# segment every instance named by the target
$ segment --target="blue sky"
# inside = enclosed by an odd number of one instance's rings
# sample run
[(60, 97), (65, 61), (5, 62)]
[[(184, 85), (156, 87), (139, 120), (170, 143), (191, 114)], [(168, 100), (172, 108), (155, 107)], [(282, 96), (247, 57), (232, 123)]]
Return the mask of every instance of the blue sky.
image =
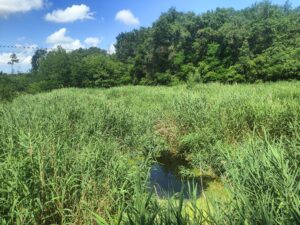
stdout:
[[(112, 45), (115, 41), (115, 37), (121, 32), (128, 31), (141, 26), (149, 26), (158, 18), (161, 13), (166, 11), (171, 7), (175, 7), (180, 11), (192, 11), (196, 13), (201, 13), (219, 7), (232, 7), (236, 9), (240, 9), (251, 5), (257, 1), (254, 0), (0, 0), (0, 45), (22, 45), (46, 48), (50, 48), (60, 45), (69, 49), (75, 49), (81, 47), (86, 47), (95, 46), (112, 51)], [(7, 64), (8, 58), (12, 51), (16, 53), (20, 59), (20, 63), (16, 66), (16, 70), (23, 71), (30, 69), (30, 61), (33, 50), (28, 49), (24, 50), (18, 49), (0, 48), (0, 70), (9, 72), (10, 68)], [(293, 6), (300, 6), (300, 0), (290, 0)], [(273, 0), (272, 2), (278, 4), (284, 4), (285, 0)]]

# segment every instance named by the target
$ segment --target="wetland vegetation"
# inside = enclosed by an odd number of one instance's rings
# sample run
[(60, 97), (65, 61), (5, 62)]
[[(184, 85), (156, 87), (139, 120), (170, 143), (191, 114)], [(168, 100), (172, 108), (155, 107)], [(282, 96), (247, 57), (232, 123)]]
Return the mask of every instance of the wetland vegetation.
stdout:
[[(11, 54), (9, 63), (13, 74), (0, 73), (0, 224), (25, 224), (48, 225), (52, 224), (199, 225), (247, 225), (300, 224), (300, 45), (300, 7), (292, 7), (289, 1), (280, 6), (267, 1), (262, 1), (244, 9), (220, 8), (197, 15), (192, 12), (180, 12), (173, 8), (164, 13), (149, 27), (142, 27), (120, 34), (116, 37), (115, 54), (95, 47), (72, 50), (57, 46), (53, 49), (37, 49), (31, 46), (0, 46), (0, 48), (36, 49), (31, 61), (32, 69), (25, 74), (14, 74), (14, 65), (19, 63), (18, 54)], [(81, 42), (65, 35), (66, 27), (50, 35), (51, 39), (62, 38), (64, 44)]]
[[(271, 84), (234, 85), (208, 84), (191, 86), (157, 87), (128, 86), (109, 89), (63, 89), (41, 94), (20, 96), (9, 103), (0, 103), (0, 215), (2, 224), (112, 224), (297, 224), (299, 220), (299, 195), (300, 87), (299, 83), (282, 82)], [(155, 190), (149, 190), (149, 181), (151, 173), (151, 166), (156, 163), (156, 159), (163, 155), (180, 157), (183, 161), (176, 173), (187, 179), (200, 179), (202, 183), (200, 197), (192, 184), (189, 190), (189, 200), (179, 194), (173, 197), (164, 199), (157, 197)]]

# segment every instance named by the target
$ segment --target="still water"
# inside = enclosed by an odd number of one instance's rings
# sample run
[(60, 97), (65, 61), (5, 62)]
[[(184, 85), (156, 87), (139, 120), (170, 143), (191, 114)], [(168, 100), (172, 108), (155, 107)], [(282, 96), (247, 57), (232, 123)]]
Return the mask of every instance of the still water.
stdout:
[(200, 196), (201, 192), (200, 182), (197, 181), (197, 180), (182, 178), (179, 174), (178, 166), (187, 166), (187, 162), (184, 160), (179, 158), (175, 158), (169, 155), (165, 155), (157, 159), (157, 161), (152, 165), (150, 173), (150, 188), (154, 188), (157, 195), (161, 198), (168, 197), (178, 194), (182, 191), (184, 198), (189, 198), (189, 193), (188, 183), (192, 187), (193, 184), (197, 184), (197, 195)]

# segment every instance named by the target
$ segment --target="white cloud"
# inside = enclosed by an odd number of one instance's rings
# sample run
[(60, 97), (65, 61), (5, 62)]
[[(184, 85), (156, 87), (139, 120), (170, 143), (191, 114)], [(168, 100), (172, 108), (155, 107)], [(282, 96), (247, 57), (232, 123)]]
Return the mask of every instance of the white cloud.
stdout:
[(0, 0), (0, 17), (4, 17), (5, 18), (10, 15), (12, 14), (19, 13), (23, 13), (36, 9), (41, 9), (43, 6), (43, 0)]
[(56, 10), (51, 13), (48, 13), (45, 17), (46, 20), (49, 21), (57, 23), (68, 23), (73, 22), (78, 20), (93, 19), (93, 14), (95, 13), (90, 12), (90, 8), (87, 6), (83, 4), (79, 5), (72, 5), (71, 7), (67, 7), (67, 8), (63, 10), (61, 9)]
[(10, 56), (12, 52), (4, 52), (6, 53), (1, 53), (0, 58), (0, 64), (7, 64), (9, 62)]
[(124, 10), (126, 9), (119, 11), (116, 15), (115, 20), (119, 21), (127, 25), (138, 26), (140, 23), (138, 18), (134, 16), (134, 14), (129, 10)]
[(31, 60), (34, 53), (37, 47), (37, 45), (25, 45), (29, 48), (25, 48), (21, 47), (22, 46), (17, 44), (14, 46), (18, 47), (14, 49), (14, 51), (9, 50), (0, 54), (0, 71), (3, 71), (9, 73), (11, 72), (11, 66), (7, 64), (10, 60), (10, 57), (12, 53), (15, 53), (16, 54), (18, 59), (19, 59), (19, 63), (14, 64), (14, 68), (15, 72), (19, 72), (17, 71), (24, 72), (30, 70), (31, 66)]
[(66, 32), (67, 32), (66, 28), (62, 28), (49, 36), (48, 36), (46, 40), (46, 43), (52, 45), (53, 48), (55, 48), (58, 46), (60, 46), (68, 50), (73, 50), (84, 47), (78, 39), (74, 39), (68, 36), (66, 36)]
[(107, 51), (108, 54), (112, 54), (116, 53), (116, 50), (113, 42), (109, 47)]
[(101, 41), (99, 38), (95, 37), (89, 37), (87, 38), (86, 38), (84, 42), (85, 42), (86, 45), (94, 47), (100, 46), (98, 45), (102, 42)]

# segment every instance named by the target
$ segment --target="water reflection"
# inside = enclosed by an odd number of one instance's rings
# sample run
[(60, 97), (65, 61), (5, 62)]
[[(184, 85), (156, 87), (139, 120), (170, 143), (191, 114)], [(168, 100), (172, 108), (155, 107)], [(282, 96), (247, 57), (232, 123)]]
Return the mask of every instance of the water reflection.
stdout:
[(150, 173), (150, 188), (154, 187), (156, 192), (158, 196), (162, 198), (171, 196), (182, 191), (185, 198), (189, 198), (189, 186), (196, 185), (197, 183), (197, 196), (200, 196), (201, 190), (200, 184), (197, 180), (189, 179), (185, 179), (181, 178), (178, 172), (178, 167), (186, 164), (185, 160), (173, 158), (169, 156), (164, 156), (159, 158), (157, 162), (152, 165)]

